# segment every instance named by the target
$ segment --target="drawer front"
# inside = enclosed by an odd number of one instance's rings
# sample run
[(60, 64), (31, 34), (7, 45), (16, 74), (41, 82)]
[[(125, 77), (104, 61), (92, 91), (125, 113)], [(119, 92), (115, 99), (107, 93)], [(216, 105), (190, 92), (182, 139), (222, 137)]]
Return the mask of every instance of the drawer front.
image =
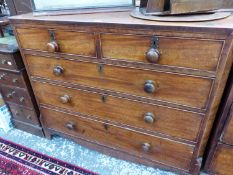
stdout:
[[(197, 137), (201, 122), (202, 116), (196, 114), (155, 105), (147, 104), (111, 96), (103, 95), (96, 93), (74, 89), (57, 86), (45, 83), (33, 82), (34, 90), (40, 103), (50, 105), (56, 106), (71, 111), (77, 112), (88, 115), (96, 116), (106, 121), (115, 122), (129, 126), (141, 129), (173, 136), (193, 141), (195, 141)], [(64, 101), (67, 97), (68, 101)]]
[(18, 63), (18, 66), (16, 63), (14, 59), (13, 55), (9, 54), (0, 54), (0, 68), (12, 70), (16, 70), (22, 68), (23, 68), (23, 64), (22, 63)]
[(233, 146), (233, 104), (229, 113), (229, 120), (226, 124), (226, 126), (224, 132), (223, 142), (225, 143), (232, 144)]
[[(48, 30), (40, 29), (26, 29), (18, 28), (17, 30), (16, 28), (21, 45), (22, 48), (27, 49), (39, 50), (42, 51), (57, 52), (87, 56), (96, 57), (96, 44), (95, 37), (93, 33), (78, 32), (64, 31), (54, 31), (54, 36), (49, 36), (51, 35), (49, 31)], [(55, 42), (57, 46), (53, 46), (54, 42)]]
[(20, 106), (15, 105), (11, 104), (8, 104), (9, 107), (11, 111), (13, 118), (14, 119), (27, 123), (30, 123), (36, 125), (40, 125), (38, 119), (37, 115), (35, 111), (26, 109)]
[(30, 95), (27, 90), (19, 88), (15, 88), (6, 86), (1, 86), (1, 90), (3, 97), (6, 102), (14, 103), (20, 105), (32, 108), (34, 108), (34, 107), (31, 100)]
[(14, 127), (17, 129), (30, 133), (34, 135), (41, 136), (39, 137), (44, 137), (44, 134), (41, 127), (36, 126), (22, 122), (17, 120), (13, 120)]
[(0, 84), (3, 85), (15, 86), (16, 87), (27, 88), (26, 81), (25, 83), (24, 75), (26, 75), (25, 71), (24, 71), (20, 73), (14, 73), (3, 71), (0, 70)]
[(210, 169), (210, 172), (215, 174), (224, 175), (232, 175), (233, 169), (233, 147), (231, 146), (226, 145), (222, 144), (219, 144), (217, 147), (217, 149), (214, 155)]
[(144, 159), (148, 159), (154, 161), (160, 162), (174, 167), (178, 167), (185, 170), (189, 170), (190, 162), (193, 152), (193, 146), (180, 143), (158, 137), (154, 137), (141, 133), (134, 132), (126, 129), (89, 119), (58, 112), (42, 108), (41, 112), (43, 116), (43, 120), (47, 127), (56, 131), (74, 136), (79, 137), (99, 143), (134, 155), (139, 156)]
[[(66, 60), (43, 57), (29, 56), (29, 55), (25, 57), (29, 66), (30, 74), (33, 76), (45, 77), (46, 78), (79, 84), (106, 90), (111, 90), (139, 96), (157, 100), (165, 101), (188, 106), (204, 109), (207, 103), (212, 83), (212, 81), (207, 79), (187, 76), (168, 73), (165, 73), (128, 68), (106, 65), (101, 68), (97, 64)], [(56, 70), (56, 75), (52, 72)], [(63, 70), (60, 74), (60, 70)]]
[(102, 34), (101, 36), (102, 54), (104, 58), (119, 59), (124, 59), (124, 60), (141, 62), (173, 66), (190, 68), (204, 70), (215, 71), (217, 67), (223, 43), (222, 41), (217, 41), (190, 39), (172, 38), (162, 37), (158, 37), (158, 50), (160, 54), (158, 61), (151, 61), (151, 57), (148, 57), (148, 52), (151, 48), (152, 44), (152, 37), (148, 36), (119, 35), (109, 34)]

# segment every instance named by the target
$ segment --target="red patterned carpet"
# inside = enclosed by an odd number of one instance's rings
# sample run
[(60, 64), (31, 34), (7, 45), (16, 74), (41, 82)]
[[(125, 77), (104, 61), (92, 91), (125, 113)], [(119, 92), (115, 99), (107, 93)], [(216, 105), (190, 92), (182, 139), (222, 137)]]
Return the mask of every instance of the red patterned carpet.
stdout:
[(0, 138), (0, 174), (3, 175), (97, 175), (97, 174), (79, 167), (73, 165), (39, 153), (27, 148)]

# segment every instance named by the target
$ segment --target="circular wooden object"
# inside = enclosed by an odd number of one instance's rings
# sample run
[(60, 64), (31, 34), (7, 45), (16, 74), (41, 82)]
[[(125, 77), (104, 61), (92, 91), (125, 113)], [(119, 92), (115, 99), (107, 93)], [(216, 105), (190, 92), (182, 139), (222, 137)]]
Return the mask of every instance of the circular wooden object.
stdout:
[(221, 19), (225, 18), (231, 15), (231, 13), (229, 12), (219, 12), (208, 14), (183, 15), (175, 16), (147, 16), (141, 13), (137, 7), (131, 14), (131, 16), (137, 18), (147, 20), (155, 21), (172, 22), (194, 22), (209, 21)]

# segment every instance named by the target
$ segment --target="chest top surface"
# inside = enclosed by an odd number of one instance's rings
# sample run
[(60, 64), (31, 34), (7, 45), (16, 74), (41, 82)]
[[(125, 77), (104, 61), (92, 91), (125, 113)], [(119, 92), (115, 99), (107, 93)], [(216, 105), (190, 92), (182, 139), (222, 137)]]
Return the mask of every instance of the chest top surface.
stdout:
[(233, 31), (233, 15), (230, 16), (224, 19), (216, 20), (212, 21), (198, 22), (164, 22), (144, 20), (134, 18), (130, 16), (130, 12), (109, 12), (105, 13), (82, 14), (67, 15), (51, 16), (35, 16), (31, 13), (10, 17), (12, 23), (33, 23), (42, 24), (46, 22), (57, 24), (77, 24), (82, 25), (80, 24), (87, 25), (100, 25), (105, 27), (109, 27), (117, 25), (125, 26), (134, 28), (135, 26), (140, 27), (158, 27), (166, 29), (166, 28), (173, 29), (186, 29), (186, 30), (191, 29), (191, 30), (195, 29), (202, 29), (208, 31), (212, 29), (216, 31)]

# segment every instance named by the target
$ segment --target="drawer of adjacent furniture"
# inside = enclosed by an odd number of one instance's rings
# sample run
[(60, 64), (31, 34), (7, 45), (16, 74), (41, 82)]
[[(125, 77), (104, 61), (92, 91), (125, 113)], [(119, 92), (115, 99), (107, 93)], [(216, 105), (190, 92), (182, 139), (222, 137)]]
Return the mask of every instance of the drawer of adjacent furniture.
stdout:
[(19, 121), (14, 119), (13, 122), (15, 128), (21, 130), (23, 130), (24, 131), (32, 134), (35, 135), (42, 137), (44, 137), (44, 134), (41, 127), (34, 125), (33, 125)]
[(8, 102), (9, 102), (24, 106), (31, 108), (34, 108), (34, 106), (31, 99), (29, 92), (25, 89), (17, 88), (6, 86), (2, 86), (0, 87), (1, 91), (1, 92), (5, 101)]
[(153, 132), (161, 133), (175, 137), (177, 137), (188, 140), (195, 141), (197, 137), (203, 116), (197, 114), (176, 109), (169, 108), (156, 105), (148, 104), (143, 103), (131, 100), (124, 99), (92, 92), (63, 87), (45, 83), (33, 82), (34, 90), (40, 103), (43, 104), (51, 105), (72, 111), (77, 112), (88, 115), (95, 116), (103, 120), (126, 125), (132, 127)]
[(118, 59), (141, 62), (156, 64), (173, 66), (190, 68), (204, 70), (215, 71), (217, 67), (223, 44), (222, 41), (207, 40), (193, 39), (178, 38), (160, 37), (142, 36), (124, 35), (106, 34), (102, 34), (101, 36), (102, 54), (104, 58)]
[(210, 168), (210, 173), (222, 175), (232, 175), (233, 169), (233, 146), (231, 146), (223, 144), (219, 144), (217, 147), (216, 151), (215, 151), (214, 155)]
[(224, 130), (223, 141), (225, 143), (232, 144), (233, 146), (233, 106), (232, 104), (230, 111), (228, 115), (229, 119), (226, 123), (225, 125), (226, 125)]
[(95, 37), (93, 33), (80, 32), (66, 31), (55, 30), (49, 31), (45, 29), (31, 29), (17, 28), (16, 31), (17, 31), (19, 40), (22, 48), (27, 49), (39, 50), (42, 51), (57, 52), (87, 56), (96, 57), (96, 44)]
[(209, 96), (210, 91), (212, 84), (212, 80), (204, 78), (182, 75), (145, 70), (106, 65), (98, 65), (98, 64), (67, 60), (44, 57), (31, 56), (27, 55), (26, 60), (29, 66), (30, 74), (33, 76), (48, 78), (53, 80), (57, 80), (94, 87), (101, 89), (110, 90), (152, 99), (169, 102), (201, 109), (205, 109)]
[(30, 123), (36, 125), (40, 125), (38, 119), (38, 117), (35, 111), (34, 110), (30, 110), (25, 108), (21, 106), (15, 105), (8, 103), (8, 105), (11, 111), (13, 118), (14, 119), (19, 120), (23, 122)]
[(27, 86), (25, 80), (26, 74), (25, 70), (21, 72), (17, 73), (10, 72), (6, 71), (1, 71), (0, 69), (0, 84), (3, 85), (15, 86), (16, 87), (27, 88)]
[[(0, 68), (12, 70), (18, 70), (23, 68), (24, 66), (23, 62), (21, 62), (23, 61), (19, 59), (20, 55), (18, 52), (17, 54), (12, 55), (14, 54), (0, 54)], [(14, 55), (15, 55), (15, 57), (18, 57), (16, 58), (14, 58), (14, 57)], [(16, 61), (17, 59), (17, 63)]]
[(168, 139), (164, 139), (159, 137), (153, 137), (149, 135), (122, 128), (106, 123), (104, 123), (89, 119), (58, 112), (43, 108), (41, 108), (42, 115), (43, 119), (43, 123), (49, 128), (56, 131), (74, 136), (83, 138), (101, 144), (117, 149), (124, 151), (126, 153), (132, 154), (136, 156), (140, 156), (141, 158), (159, 162), (183, 169), (188, 170), (190, 165), (190, 161), (192, 157), (194, 146), (172, 141)]

